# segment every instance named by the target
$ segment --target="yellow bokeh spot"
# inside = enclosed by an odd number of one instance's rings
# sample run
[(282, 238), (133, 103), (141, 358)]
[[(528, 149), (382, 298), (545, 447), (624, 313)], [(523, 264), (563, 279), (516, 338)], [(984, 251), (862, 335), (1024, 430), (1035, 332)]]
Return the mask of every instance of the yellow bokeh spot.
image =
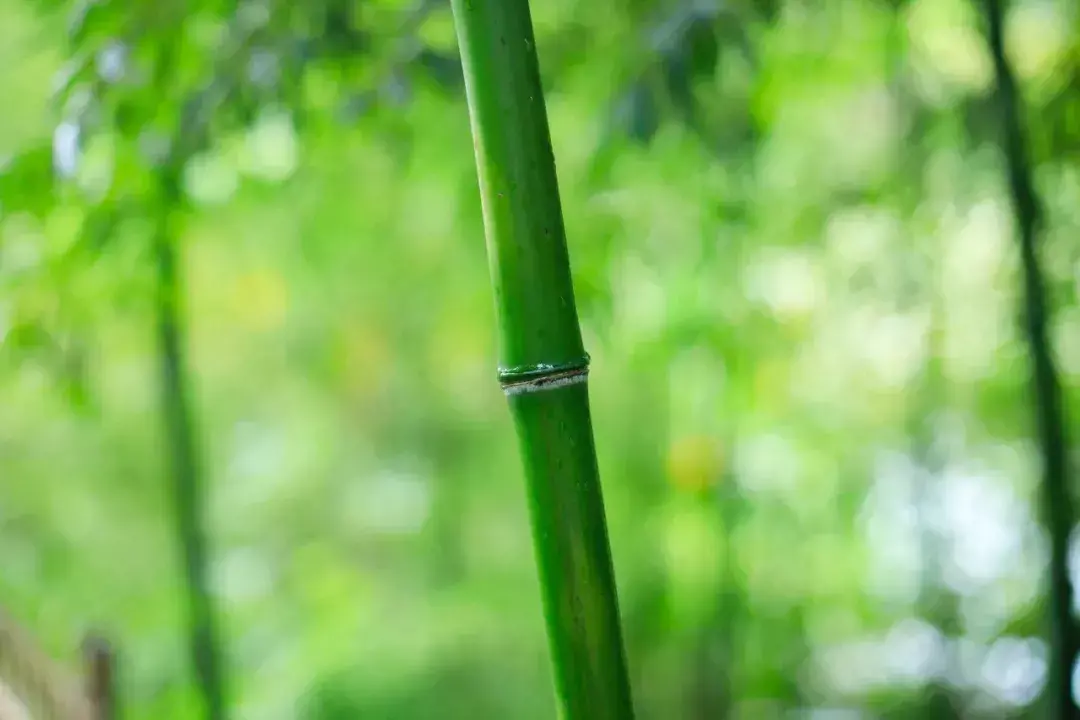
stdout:
[(343, 337), (339, 357), (348, 394), (358, 401), (362, 401), (371, 397), (384, 383), (390, 363), (391, 353), (387, 339), (382, 332), (365, 321), (357, 321), (351, 325), (351, 329)]
[(240, 276), (233, 287), (233, 307), (239, 321), (249, 329), (263, 332), (275, 330), (283, 324), (288, 305), (288, 290), (282, 277), (276, 271), (264, 268), (251, 271)]
[(752, 401), (755, 406), (772, 411), (782, 410), (786, 406), (790, 391), (790, 383), (789, 368), (787, 364), (779, 361), (767, 361), (760, 364), (755, 371), (753, 381), (754, 394)]
[(676, 488), (689, 492), (699, 492), (709, 489), (719, 481), (723, 468), (722, 448), (715, 439), (699, 434), (678, 439), (669, 447), (667, 461), (667, 472), (669, 480)]
[(667, 573), (668, 598), (673, 620), (679, 628), (699, 627), (715, 609), (715, 602), (722, 578), (725, 549), (725, 539), (711, 506), (695, 501), (683, 499), (669, 502), (663, 513), (663, 522), (660, 540)]
[(479, 364), (486, 368), (491, 364), (485, 354), (486, 348), (479, 324), (463, 314), (453, 314), (447, 313), (431, 335), (428, 351), (428, 360), (433, 377), (453, 380), (470, 371)]

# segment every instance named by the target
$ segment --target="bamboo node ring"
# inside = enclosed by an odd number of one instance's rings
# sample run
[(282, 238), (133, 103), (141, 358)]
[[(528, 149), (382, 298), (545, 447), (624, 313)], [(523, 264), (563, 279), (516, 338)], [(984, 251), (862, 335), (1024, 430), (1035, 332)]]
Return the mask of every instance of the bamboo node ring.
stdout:
[(505, 394), (511, 396), (548, 391), (586, 382), (588, 378), (589, 366), (589, 359), (587, 355), (573, 362), (554, 364), (540, 364), (510, 368), (499, 368), (499, 380)]

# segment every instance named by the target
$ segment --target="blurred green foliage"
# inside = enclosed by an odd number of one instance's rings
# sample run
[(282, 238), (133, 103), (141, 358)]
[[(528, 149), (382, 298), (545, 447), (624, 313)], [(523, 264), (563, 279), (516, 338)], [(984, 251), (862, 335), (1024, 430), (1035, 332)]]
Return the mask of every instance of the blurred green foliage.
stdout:
[[(198, 717), (184, 645), (179, 572), (157, 403), (149, 232), (166, 157), (180, 163), (187, 213), (182, 249), (196, 416), (208, 472), (214, 587), (223, 615), (236, 718), (550, 718), (554, 708), (516, 445), (494, 373), (494, 325), (473, 159), (449, 9), (444, 3), (362, 0), (159, 3), (8, 0), (0, 11), (0, 215), (0, 600), (56, 657), (69, 660), (85, 626), (105, 626), (122, 650), (122, 698), (127, 718)], [(1031, 717), (1046, 673), (1040, 595), (1046, 544), (1034, 510), (1037, 476), (1011, 221), (989, 97), (993, 76), (975, 6), (965, 0), (802, 2), (556, 0), (532, 3), (576, 283), (592, 368), (594, 418), (634, 688), (642, 718), (900, 717)], [(1074, 418), (1080, 366), (1080, 36), (1075, 2), (1014, 1), (1007, 40), (1024, 89), (1048, 222), (1043, 248), (1055, 312), (1053, 337)]]

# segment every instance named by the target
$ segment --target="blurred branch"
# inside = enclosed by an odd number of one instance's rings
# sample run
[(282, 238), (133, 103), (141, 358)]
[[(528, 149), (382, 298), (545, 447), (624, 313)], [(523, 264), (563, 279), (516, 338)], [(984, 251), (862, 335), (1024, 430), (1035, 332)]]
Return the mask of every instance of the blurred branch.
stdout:
[(768, 16), (768, 9), (759, 7), (737, 7), (721, 2), (689, 0), (681, 3), (651, 28), (642, 41), (641, 53), (629, 73), (630, 80), (611, 102), (604, 127), (593, 154), (589, 175), (596, 182), (610, 171), (623, 136), (648, 147), (665, 122), (677, 122), (698, 140), (703, 150), (722, 163), (730, 160), (757, 139), (757, 129), (745, 101), (739, 100), (734, 110), (719, 122), (708, 116), (696, 92), (697, 84), (715, 75), (727, 49), (734, 47), (756, 73), (758, 65), (757, 49), (752, 36), (752, 26)]
[(40, 649), (29, 633), (0, 607), (0, 687), (7, 685), (34, 717), (56, 718), (60, 720), (98, 720), (94, 715), (92, 706), (74, 681)]
[(1073, 597), (1068, 568), (1069, 542), (1075, 516), (1070, 488), (1070, 473), (1068, 465), (1068, 442), (1062, 392), (1048, 336), (1048, 313), (1045, 285), (1038, 254), (1037, 237), (1043, 226), (1043, 213), (1033, 178), (1034, 172), (1028, 151), (1022, 117), (1023, 105), (1017, 82), (1007, 57), (1004, 38), (1005, 12), (1003, 0), (985, 0), (989, 47), (993, 60), (996, 82), (996, 98), (1002, 125), (1002, 144), (1007, 166), (1008, 182), (1018, 232), (1025, 297), (1026, 332), (1032, 366), (1032, 388), (1035, 396), (1037, 429), (1043, 458), (1042, 500), (1044, 516), (1051, 542), (1049, 581), (1050, 641), (1051, 651), (1048, 689), (1051, 718), (1074, 718), (1077, 712), (1072, 696), (1072, 669), (1080, 647), (1080, 634), (1072, 615)]
[(86, 691), (94, 710), (93, 720), (117, 720), (118, 714), (116, 691), (116, 658), (114, 650), (110, 643), (102, 637), (95, 635), (89, 635), (82, 646), (87, 684)]

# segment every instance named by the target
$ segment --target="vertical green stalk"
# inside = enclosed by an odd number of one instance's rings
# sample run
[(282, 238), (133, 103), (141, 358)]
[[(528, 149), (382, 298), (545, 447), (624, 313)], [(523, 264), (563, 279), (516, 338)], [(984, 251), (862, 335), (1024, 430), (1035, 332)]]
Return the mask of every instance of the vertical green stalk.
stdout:
[(633, 714), (607, 530), (594, 446), (587, 389), (588, 357), (583, 346), (574, 298), (554, 162), (528, 0), (452, 0), (464, 71), (499, 329), (499, 377), (514, 417), (527, 482), (530, 513), (560, 715), (569, 720), (628, 719)]
[(213, 604), (208, 584), (208, 548), (202, 517), (202, 477), (195, 440), (194, 423), (189, 405), (182, 322), (182, 296), (173, 217), (180, 199), (178, 163), (169, 163), (162, 180), (163, 189), (153, 247), (157, 273), (156, 314), (162, 407), (175, 499), (176, 526), (188, 596), (188, 615), (192, 662), (205, 706), (205, 717), (209, 720), (224, 720), (226, 713), (223, 673)]
[(1050, 538), (1049, 599), (1051, 657), (1047, 693), (1052, 718), (1074, 718), (1078, 710), (1072, 699), (1071, 675), (1080, 647), (1080, 629), (1072, 616), (1073, 594), (1068, 571), (1069, 540), (1075, 519), (1068, 455), (1069, 444), (1062, 392), (1047, 333), (1048, 315), (1044, 277), (1039, 262), (1037, 240), (1043, 221), (1042, 208), (1034, 186), (1032, 163), (1028, 155), (1022, 119), (1023, 106), (1016, 80), (1007, 59), (1004, 40), (1004, 0), (986, 0), (989, 44), (995, 70), (997, 99), (1002, 120), (1002, 139), (1013, 209), (1018, 229), (1022, 272), (1024, 279), (1026, 332), (1030, 355), (1037, 428), (1043, 459), (1042, 500), (1044, 518)]

